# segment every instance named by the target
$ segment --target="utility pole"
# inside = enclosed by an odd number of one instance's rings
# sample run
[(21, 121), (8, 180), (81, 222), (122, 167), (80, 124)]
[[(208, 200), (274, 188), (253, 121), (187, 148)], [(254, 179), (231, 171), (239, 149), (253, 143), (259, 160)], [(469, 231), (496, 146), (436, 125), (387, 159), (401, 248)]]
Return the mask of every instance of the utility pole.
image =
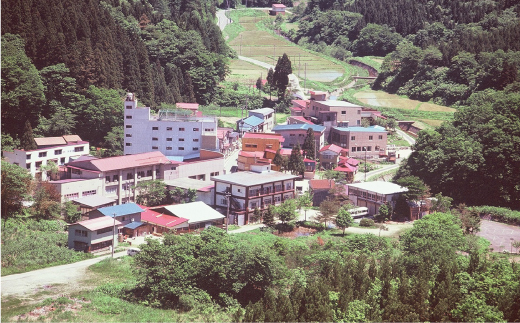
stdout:
[(307, 63), (305, 63), (304, 78), (304, 92), (305, 94), (306, 82), (306, 71)]
[(115, 241), (115, 233), (116, 221), (115, 223), (116, 219), (116, 213), (113, 213), (113, 221), (114, 219), (113, 228), (113, 232), (112, 249), (112, 258), (114, 258)]
[(241, 54), (242, 40), (242, 33), (240, 36), (240, 56)]
[(363, 147), (363, 148), (365, 151), (365, 168), (364, 181), (366, 182), (367, 166), (367, 151), (366, 147)]
[(227, 191), (226, 192), (225, 194), (227, 203), (226, 221), (226, 233), (228, 233), (229, 221), (229, 216), (230, 202), (231, 192)]
[(276, 58), (275, 51), (275, 45), (273, 45), (273, 64), (276, 68), (276, 63), (275, 56)]
[(301, 63), (301, 53), (299, 53), (299, 57), (298, 72), (298, 77), (300, 77)]

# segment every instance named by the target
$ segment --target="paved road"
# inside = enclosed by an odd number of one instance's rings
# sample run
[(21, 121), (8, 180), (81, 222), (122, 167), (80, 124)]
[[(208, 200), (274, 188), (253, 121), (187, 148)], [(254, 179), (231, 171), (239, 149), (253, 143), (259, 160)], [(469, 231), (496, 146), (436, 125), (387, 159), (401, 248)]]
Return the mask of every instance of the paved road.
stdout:
[(482, 220), (481, 225), (481, 231), (477, 233), (477, 235), (486, 239), (491, 242), (491, 248), (496, 252), (511, 251), (515, 252), (515, 248), (512, 248), (512, 243), (511, 239), (516, 241), (520, 241), (520, 227), (487, 220)]
[[(5, 276), (1, 276), (1, 293), (2, 297), (13, 295), (23, 295), (37, 292), (45, 288), (45, 286), (51, 286), (57, 284), (76, 285), (78, 281), (85, 277), (88, 267), (111, 256), (107, 255), (70, 264), (46, 268), (24, 273)], [(126, 251), (115, 253), (116, 258), (126, 255)]]

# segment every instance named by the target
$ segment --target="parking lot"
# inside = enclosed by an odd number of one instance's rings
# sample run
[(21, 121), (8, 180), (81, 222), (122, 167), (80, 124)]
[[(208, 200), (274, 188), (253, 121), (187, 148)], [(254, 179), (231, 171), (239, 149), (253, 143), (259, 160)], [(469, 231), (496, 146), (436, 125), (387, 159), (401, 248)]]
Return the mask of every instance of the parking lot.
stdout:
[(515, 248), (511, 248), (512, 244), (512, 239), (520, 242), (520, 227), (487, 220), (482, 220), (481, 225), (481, 230), (477, 235), (486, 239), (491, 242), (490, 248), (493, 248), (493, 252), (501, 252), (505, 251), (512, 252), (510, 251), (516, 252)]

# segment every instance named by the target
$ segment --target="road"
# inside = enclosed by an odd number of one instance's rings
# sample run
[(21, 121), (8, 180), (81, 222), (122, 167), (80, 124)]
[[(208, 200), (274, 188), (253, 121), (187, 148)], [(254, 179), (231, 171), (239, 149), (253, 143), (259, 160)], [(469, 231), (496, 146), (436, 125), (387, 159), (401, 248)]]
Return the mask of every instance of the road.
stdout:
[[(17, 295), (32, 294), (46, 289), (47, 287), (58, 284), (75, 286), (82, 279), (86, 276), (88, 267), (104, 259), (111, 257), (111, 255), (108, 255), (69, 264), (41, 269), (24, 273), (10, 275), (1, 277), (1, 292), (2, 298), (11, 295)], [(116, 258), (126, 255), (126, 251), (115, 253)]]

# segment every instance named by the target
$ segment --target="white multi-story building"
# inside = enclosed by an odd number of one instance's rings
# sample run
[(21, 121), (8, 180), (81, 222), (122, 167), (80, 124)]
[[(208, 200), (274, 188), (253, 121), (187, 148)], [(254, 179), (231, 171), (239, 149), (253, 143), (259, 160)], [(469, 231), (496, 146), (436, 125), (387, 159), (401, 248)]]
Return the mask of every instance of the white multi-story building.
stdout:
[(215, 151), (219, 151), (219, 143), (217, 135), (217, 128), (218, 122), (216, 117), (208, 116), (203, 116), (188, 109), (182, 109), (179, 111), (168, 111), (162, 110), (156, 115), (151, 114), (150, 107), (138, 107), (136, 96), (132, 93), (128, 93), (124, 102), (124, 131), (125, 135), (124, 142), (124, 151), (125, 155), (158, 151), (162, 153), (166, 156), (197, 156), (201, 149)]
[(89, 142), (80, 140), (82, 139), (76, 135), (64, 135), (66, 136), (56, 137), (35, 138), (37, 149), (28, 151), (16, 149), (12, 152), (4, 151), (3, 153), (5, 160), (11, 163), (27, 169), (33, 177), (45, 180), (47, 179), (46, 173), (41, 171), (41, 167), (46, 165), (50, 160), (57, 165), (61, 166), (83, 155), (89, 155)]

